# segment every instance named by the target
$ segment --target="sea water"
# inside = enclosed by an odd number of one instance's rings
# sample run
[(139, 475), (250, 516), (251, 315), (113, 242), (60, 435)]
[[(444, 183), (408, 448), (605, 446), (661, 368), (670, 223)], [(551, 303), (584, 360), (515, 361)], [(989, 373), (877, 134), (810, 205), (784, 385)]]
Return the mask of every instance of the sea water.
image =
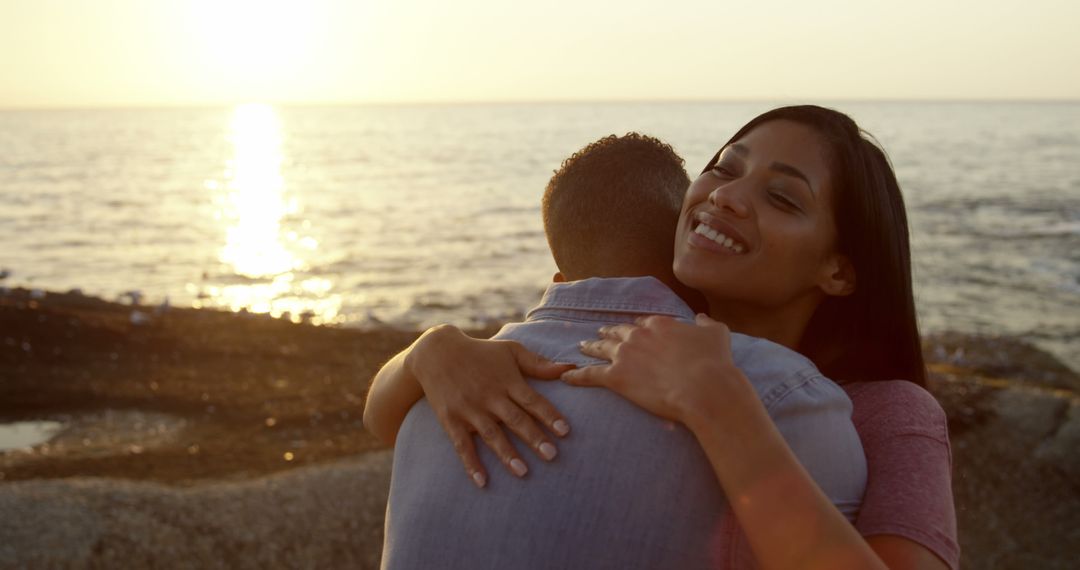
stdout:
[(55, 435), (62, 427), (61, 422), (51, 421), (22, 421), (9, 423), (0, 423), (0, 453), (18, 449), (26, 449), (47, 441)]
[[(357, 326), (383, 324), (420, 328), (443, 320), (468, 325), (519, 317), (535, 301), (555, 270), (542, 231), (538, 202), (551, 172), (573, 151), (604, 135), (638, 131), (665, 139), (685, 158), (692, 176), (739, 126), (774, 103), (487, 104), (324, 107), (288, 107), (247, 104), (229, 108), (0, 111), (0, 268), (11, 273), (0, 285), (80, 290), (109, 298), (137, 290), (145, 302), (244, 310)], [(1080, 369), (1080, 103), (846, 103), (834, 103), (874, 134), (891, 156), (907, 201), (911, 224), (917, 304), (923, 329), (1019, 336), (1045, 347)]]

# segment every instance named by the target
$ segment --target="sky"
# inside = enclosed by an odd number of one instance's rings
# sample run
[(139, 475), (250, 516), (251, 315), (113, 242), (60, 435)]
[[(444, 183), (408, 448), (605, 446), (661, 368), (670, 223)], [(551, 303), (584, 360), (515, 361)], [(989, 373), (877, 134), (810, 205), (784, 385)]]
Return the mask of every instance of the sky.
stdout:
[(550, 0), (543, 2), (485, 0), (0, 0), (0, 108), (232, 104), (253, 101), (273, 103), (375, 103), (602, 100), (850, 100), (855, 99), (1080, 100), (1080, 3), (1075, 0), (905, 0), (799, 0)]

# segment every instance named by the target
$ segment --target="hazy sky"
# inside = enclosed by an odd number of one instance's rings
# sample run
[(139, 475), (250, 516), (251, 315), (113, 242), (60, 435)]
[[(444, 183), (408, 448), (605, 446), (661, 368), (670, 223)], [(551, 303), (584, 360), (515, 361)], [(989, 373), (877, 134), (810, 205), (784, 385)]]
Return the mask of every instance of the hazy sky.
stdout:
[(740, 0), (551, 0), (544, 2), (489, 0), (0, 0), (0, 107), (192, 104), (246, 102), (369, 102), (550, 100), (734, 99), (1080, 99), (1080, 0), (818, 0), (808, 1)]

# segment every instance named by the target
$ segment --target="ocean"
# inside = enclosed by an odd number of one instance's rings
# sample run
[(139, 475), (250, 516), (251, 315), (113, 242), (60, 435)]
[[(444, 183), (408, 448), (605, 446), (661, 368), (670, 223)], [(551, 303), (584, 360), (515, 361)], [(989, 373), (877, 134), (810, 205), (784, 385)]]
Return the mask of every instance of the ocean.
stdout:
[[(519, 317), (536, 301), (555, 270), (542, 230), (538, 204), (547, 180), (565, 157), (600, 136), (638, 131), (667, 140), (685, 158), (692, 177), (737, 128), (773, 103), (586, 103), (301, 107), (248, 104), (224, 109), (0, 110), (0, 275), (7, 274), (0, 285), (82, 292), (111, 299), (135, 291), (143, 302), (249, 311), (347, 326), (422, 327), (443, 321), (472, 326)], [(880, 141), (891, 156), (907, 200), (912, 230), (916, 298), (923, 332), (950, 331), (1020, 337), (1050, 351), (1080, 370), (1080, 103), (843, 102), (830, 105), (851, 115)]]

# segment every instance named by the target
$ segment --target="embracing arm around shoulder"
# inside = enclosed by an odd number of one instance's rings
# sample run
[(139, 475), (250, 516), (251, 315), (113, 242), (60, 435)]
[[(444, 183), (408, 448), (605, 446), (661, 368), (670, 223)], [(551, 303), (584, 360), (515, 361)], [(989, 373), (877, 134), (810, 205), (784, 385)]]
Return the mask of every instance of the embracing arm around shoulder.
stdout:
[[(538, 378), (562, 377), (569, 384), (608, 387), (652, 413), (682, 422), (694, 433), (705, 452), (758, 561), (762, 568), (880, 568), (932, 570), (949, 567), (928, 548), (909, 537), (893, 535), (883, 528), (864, 539), (831, 502), (798, 461), (742, 372), (732, 362), (727, 327), (703, 318), (696, 327), (661, 318), (649, 318), (640, 326), (609, 327), (598, 341), (585, 345), (583, 352), (613, 363), (569, 371), (570, 366), (551, 363), (512, 342), (475, 340), (452, 327), (435, 327), (386, 364), (373, 380), (364, 412), (365, 426), (383, 440), (392, 444), (410, 407), (426, 394), (473, 482), (482, 487), (486, 478), (471, 437), (477, 432), (511, 472), (521, 475), (513, 462), (521, 460), (498, 424), (505, 425), (545, 459), (554, 457), (543, 449), (551, 441), (540, 426), (562, 437), (570, 430), (563, 417), (525, 382), (522, 374)], [(871, 494), (876, 488), (872, 481), (858, 522), (875, 509), (888, 519), (893, 505), (884, 505)], [(879, 458), (867, 453), (872, 473)]]
[(523, 376), (541, 379), (556, 379), (574, 365), (552, 363), (514, 341), (473, 339), (452, 325), (440, 325), (425, 332), (411, 345), (386, 363), (372, 380), (364, 410), (364, 425), (384, 443), (393, 444), (409, 410), (421, 397), (426, 397), (464, 464), (467, 475), (479, 486), (485, 486), (486, 472), (475, 450), (473, 434), (477, 434), (500, 458), (506, 468), (519, 477), (528, 469), (500, 425), (506, 426), (544, 460), (552, 460), (556, 453), (552, 440), (540, 425), (561, 438), (569, 432), (569, 425), (554, 407), (527, 384)]

